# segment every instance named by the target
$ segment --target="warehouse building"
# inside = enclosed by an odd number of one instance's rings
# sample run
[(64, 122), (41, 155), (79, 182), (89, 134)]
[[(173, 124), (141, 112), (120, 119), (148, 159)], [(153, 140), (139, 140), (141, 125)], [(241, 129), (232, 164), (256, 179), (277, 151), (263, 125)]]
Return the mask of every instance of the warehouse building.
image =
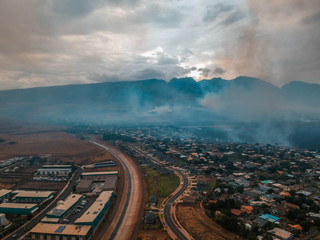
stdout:
[(104, 162), (94, 163), (94, 167), (96, 168), (109, 167), (116, 166), (116, 165), (114, 161), (106, 161)]
[(26, 215), (30, 214), (34, 212), (38, 209), (37, 204), (16, 203), (15, 203), (4, 203), (0, 204), (0, 213), (18, 215)]
[(82, 216), (75, 221), (76, 226), (77, 225), (89, 225), (94, 229), (99, 223), (108, 209), (112, 201), (113, 195), (113, 191), (103, 191), (96, 200)]
[(115, 175), (111, 176), (109, 176), (104, 182), (104, 184), (102, 188), (102, 191), (113, 191), (115, 188), (117, 180), (117, 176)]
[(63, 201), (59, 201), (56, 207), (49, 211), (44, 219), (42, 219), (42, 222), (59, 222), (59, 220), (70, 213), (71, 210), (78, 204), (82, 197), (82, 195), (80, 194), (71, 194)]
[(72, 165), (45, 165), (38, 169), (37, 172), (40, 175), (49, 176), (47, 175), (64, 176), (68, 176), (72, 171)]
[(4, 199), (8, 199), (10, 198), (12, 194), (12, 190), (2, 189), (0, 191), (0, 201), (3, 201)]
[(51, 191), (19, 191), (17, 195), (15, 197), (16, 202), (34, 202), (39, 203), (52, 198), (53, 196), (53, 192)]
[(39, 223), (31, 230), (29, 234), (29, 238), (33, 239), (42, 240), (48, 239), (53, 240), (85, 240), (89, 238), (91, 226), (83, 226), (68, 224), (57, 224)]
[(118, 175), (118, 171), (109, 171), (105, 172), (86, 172), (81, 174), (82, 178), (82, 179), (97, 180), (101, 180), (106, 179), (111, 176), (115, 176)]
[(76, 192), (80, 193), (84, 193), (89, 192), (91, 191), (92, 185), (93, 184), (92, 180), (89, 180), (84, 179), (80, 180), (80, 181), (76, 187)]

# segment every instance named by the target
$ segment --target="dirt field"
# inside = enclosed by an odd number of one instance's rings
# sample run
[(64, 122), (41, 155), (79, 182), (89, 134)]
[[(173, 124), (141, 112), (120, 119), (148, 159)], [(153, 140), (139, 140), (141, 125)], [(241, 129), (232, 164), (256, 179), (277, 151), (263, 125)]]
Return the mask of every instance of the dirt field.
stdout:
[(167, 233), (168, 232), (166, 232), (162, 230), (141, 230), (137, 237), (135, 238), (138, 240), (171, 240), (171, 239)]
[(62, 190), (66, 183), (67, 182), (46, 182), (30, 181), (32, 182), (28, 182), (23, 185), (20, 186), (20, 189), (31, 190), (47, 190), (58, 191)]
[(0, 139), (3, 139), (0, 143), (0, 160), (3, 160), (17, 156), (26, 156), (44, 154), (52, 154), (52, 158), (48, 160), (54, 163), (73, 162), (79, 164), (104, 161), (113, 159), (112, 156), (98, 147), (83, 140), (78, 139), (64, 132), (56, 130), (42, 129), (37, 130), (28, 128), (17, 128), (17, 132), (12, 131), (4, 133), (0, 128)]
[(191, 205), (179, 204), (177, 208), (177, 217), (182, 226), (197, 240), (210, 240), (208, 239), (217, 240), (228, 240), (241, 239), (234, 234), (227, 231), (213, 221), (205, 214), (204, 210), (200, 208), (199, 204)]

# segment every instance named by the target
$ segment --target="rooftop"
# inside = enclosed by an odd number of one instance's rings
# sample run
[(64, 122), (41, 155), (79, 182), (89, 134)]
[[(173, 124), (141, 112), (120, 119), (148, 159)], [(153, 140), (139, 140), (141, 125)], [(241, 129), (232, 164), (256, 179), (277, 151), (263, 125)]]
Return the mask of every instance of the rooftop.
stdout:
[(261, 218), (270, 222), (275, 222), (279, 220), (279, 218), (269, 214), (261, 214), (260, 218)]
[(12, 192), (12, 190), (2, 189), (0, 191), (0, 197), (1, 197), (7, 194)]
[(273, 234), (283, 239), (289, 239), (293, 234), (285, 230), (278, 228), (274, 228), (274, 229), (267, 231), (270, 232), (272, 234)]
[(29, 232), (32, 233), (48, 234), (63, 235), (69, 235), (86, 236), (88, 233), (91, 227), (89, 226), (83, 226), (75, 225), (67, 224), (69, 225), (63, 224), (59, 224), (43, 223), (39, 223)]
[(105, 172), (88, 172), (82, 173), (82, 176), (89, 176), (104, 175), (113, 175), (118, 174), (118, 171), (107, 171)]
[(76, 223), (88, 223), (93, 222), (102, 210), (107, 203), (111, 197), (113, 193), (113, 191), (103, 191), (96, 200), (84, 214), (79, 218), (74, 222)]
[(41, 168), (41, 169), (46, 168), (72, 168), (72, 165), (43, 165)]
[(31, 209), (37, 206), (37, 204), (33, 204), (19, 203), (1, 203), (0, 206), (0, 208), (12, 208), (27, 209)]
[(30, 197), (47, 198), (54, 193), (51, 191), (21, 191), (15, 196), (18, 197), (24, 197), (22, 198)]
[(63, 201), (59, 201), (56, 207), (51, 210), (46, 214), (50, 215), (54, 215), (58, 217), (59, 217), (66, 211), (71, 207), (77, 202), (79, 201), (79, 200), (82, 196), (82, 194), (71, 194)]

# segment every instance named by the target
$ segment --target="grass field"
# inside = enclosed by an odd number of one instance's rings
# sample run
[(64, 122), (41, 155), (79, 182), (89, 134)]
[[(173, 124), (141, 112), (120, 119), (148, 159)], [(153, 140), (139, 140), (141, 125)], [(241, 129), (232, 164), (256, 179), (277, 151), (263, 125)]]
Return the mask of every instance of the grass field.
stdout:
[(150, 196), (155, 195), (159, 197), (160, 198), (165, 198), (171, 194), (179, 185), (180, 184), (180, 180), (178, 176), (174, 174), (172, 175), (161, 175), (156, 171), (149, 167), (143, 167), (143, 169), (145, 173), (147, 181), (147, 187), (148, 195)]

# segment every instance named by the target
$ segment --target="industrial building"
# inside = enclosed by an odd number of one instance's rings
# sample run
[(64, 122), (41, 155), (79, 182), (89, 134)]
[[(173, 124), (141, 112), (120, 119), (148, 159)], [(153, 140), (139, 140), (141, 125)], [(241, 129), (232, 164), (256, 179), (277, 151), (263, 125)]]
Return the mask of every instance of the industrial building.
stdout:
[(59, 222), (60, 219), (65, 216), (78, 204), (82, 197), (82, 195), (80, 194), (71, 194), (63, 201), (59, 201), (56, 207), (51, 210), (47, 213), (45, 218), (41, 221), (44, 222)]
[(83, 226), (68, 224), (53, 224), (43, 223), (38, 223), (30, 232), (29, 234), (29, 238), (33, 239), (42, 240), (48, 239), (53, 240), (51, 239), (58, 240), (85, 240), (89, 238), (91, 226)]
[(94, 168), (98, 168), (107, 167), (116, 166), (116, 165), (114, 161), (106, 161), (104, 162), (94, 163)]
[(83, 193), (90, 192), (92, 187), (92, 182), (93, 184), (92, 180), (83, 179), (77, 184), (76, 188), (76, 192), (81, 193)]
[(0, 213), (18, 215), (26, 215), (30, 214), (34, 212), (38, 209), (37, 204), (16, 203), (1, 203), (0, 206)]
[(0, 191), (0, 201), (3, 201), (4, 199), (8, 199), (10, 198), (12, 194), (12, 190), (2, 189)]
[(51, 191), (19, 191), (18, 194), (14, 197), (17, 203), (18, 202), (34, 202), (39, 203), (49, 199), (53, 197), (53, 192)]
[(117, 180), (117, 176), (115, 175), (111, 175), (113, 176), (109, 176), (104, 182), (104, 184), (102, 188), (102, 191), (113, 191), (115, 188)]
[(99, 223), (103, 217), (105, 213), (109, 207), (112, 201), (113, 195), (113, 191), (103, 191), (96, 200), (87, 210), (82, 216), (75, 221), (76, 226), (77, 225), (89, 225), (94, 229)]
[(118, 171), (108, 171), (106, 172), (86, 172), (81, 174), (82, 178), (83, 179), (96, 180), (100, 180), (108, 178), (110, 176), (118, 175)]
[(38, 169), (37, 172), (40, 175), (49, 176), (47, 175), (64, 176), (68, 176), (72, 171), (72, 165), (45, 165)]

